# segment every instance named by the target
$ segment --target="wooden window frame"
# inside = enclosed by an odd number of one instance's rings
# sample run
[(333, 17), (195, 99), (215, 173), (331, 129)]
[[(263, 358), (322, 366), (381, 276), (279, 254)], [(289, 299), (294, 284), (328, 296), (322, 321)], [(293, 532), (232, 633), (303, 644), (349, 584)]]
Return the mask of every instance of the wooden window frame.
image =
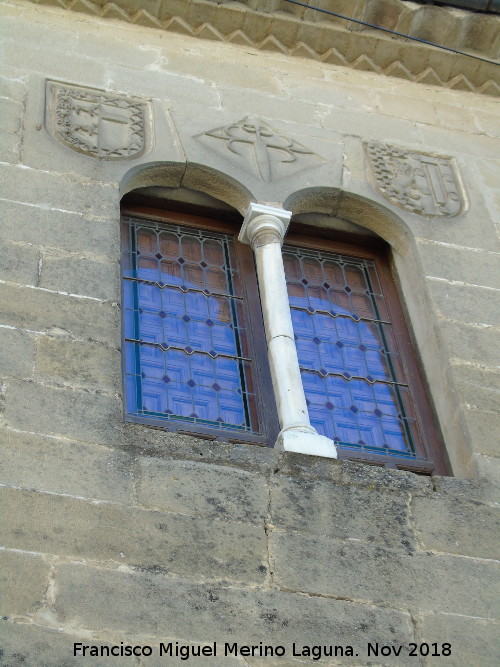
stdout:
[(391, 323), (394, 329), (396, 346), (404, 369), (415, 408), (417, 421), (422, 438), (422, 445), (417, 448), (416, 457), (410, 460), (402, 457), (344, 449), (337, 446), (338, 459), (351, 460), (378, 466), (410, 471), (426, 475), (435, 474), (450, 475), (450, 467), (442, 437), (437, 425), (437, 418), (429, 399), (429, 391), (425, 384), (421, 364), (415, 352), (418, 348), (412, 340), (402, 306), (403, 300), (400, 296), (390, 265), (390, 257), (386, 244), (376, 239), (372, 246), (354, 244), (350, 241), (341, 241), (331, 238), (335, 233), (330, 230), (316, 229), (307, 227), (307, 235), (304, 234), (305, 225), (294, 225), (285, 239), (285, 245), (341, 254), (352, 257), (371, 260), (375, 264)]
[[(241, 275), (242, 288), (245, 301), (245, 321), (248, 331), (253, 333), (248, 338), (248, 345), (252, 352), (252, 378), (255, 388), (260, 434), (252, 434), (229, 428), (219, 429), (187, 421), (163, 420), (159, 418), (130, 414), (124, 401), (124, 420), (145, 425), (167, 431), (193, 435), (207, 440), (234, 443), (248, 443), (263, 446), (273, 446), (279, 432), (279, 427), (270, 373), (267, 361), (267, 348), (252, 250), (248, 245), (242, 244), (236, 239), (241, 226), (196, 215), (145, 207), (126, 206), (122, 208), (121, 224), (122, 236), (122, 277), (124, 258), (128, 251), (128, 219), (146, 222), (172, 224), (203, 231), (220, 233), (233, 237), (234, 245), (234, 252)], [(122, 308), (122, 345), (125, 350), (124, 334), (125, 330), (124, 315), (124, 308)], [(124, 389), (125, 387), (125, 354), (123, 354), (122, 372)], [(124, 304), (122, 280), (122, 302)]]
[[(396, 282), (392, 276), (386, 243), (378, 239), (363, 238), (363, 246), (352, 242), (352, 237), (345, 237), (334, 231), (292, 223), (290, 231), (285, 240), (286, 245), (341, 254), (373, 261), (376, 267), (392, 325), (396, 334), (396, 346), (402, 362), (416, 410), (417, 419), (423, 442), (414, 459), (338, 448), (338, 459), (357, 461), (372, 465), (411, 471), (422, 474), (450, 474), (450, 468), (438, 427), (436, 416), (429, 400), (421, 368), (404, 314)], [(171, 211), (139, 205), (125, 205), (122, 209), (122, 216), (139, 220), (175, 224), (230, 235), (234, 240), (234, 247), (239, 267), (244, 280), (248, 329), (253, 332), (250, 342), (253, 349), (254, 361), (253, 376), (258, 396), (258, 410), (261, 435), (253, 435), (227, 429), (221, 430), (189, 423), (172, 421), (162, 422), (157, 419), (128, 414), (125, 407), (125, 420), (173, 432), (184, 433), (211, 440), (234, 443), (249, 443), (273, 447), (279, 431), (275, 401), (267, 358), (267, 346), (262, 317), (253, 253), (249, 245), (239, 243), (237, 238), (240, 228), (237, 222), (233, 223), (188, 213)], [(123, 376), (125, 379), (125, 364), (123, 364)]]

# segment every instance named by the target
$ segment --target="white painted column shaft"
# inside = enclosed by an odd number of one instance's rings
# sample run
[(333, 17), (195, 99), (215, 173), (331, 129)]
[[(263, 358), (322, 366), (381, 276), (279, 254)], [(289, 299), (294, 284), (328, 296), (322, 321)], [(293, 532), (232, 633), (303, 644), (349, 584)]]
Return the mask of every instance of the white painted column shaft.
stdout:
[(287, 451), (336, 458), (336, 452), (333, 441), (317, 433), (310, 423), (297, 354), (288, 297), (281, 247), (290, 218), (291, 213), (282, 209), (250, 203), (239, 237), (240, 241), (251, 244), (255, 253), (257, 271), (272, 380), (281, 429), (277, 442), (277, 446)]

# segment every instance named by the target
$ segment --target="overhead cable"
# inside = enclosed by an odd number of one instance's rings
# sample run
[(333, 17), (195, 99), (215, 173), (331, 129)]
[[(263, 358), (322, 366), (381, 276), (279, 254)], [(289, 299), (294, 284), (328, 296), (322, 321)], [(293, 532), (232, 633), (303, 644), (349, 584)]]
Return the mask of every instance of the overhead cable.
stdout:
[(423, 39), (399, 32), (358, 19), (350, 17), (325, 9), (313, 6), (297, 0), (284, 0), (287, 2), (342, 19), (385, 32), (396, 36), (401, 37), (424, 44), (448, 51), (456, 54), (465, 56), (479, 60), (494, 65), (500, 65), (500, 61), (496, 61), (473, 54), (442, 45)]

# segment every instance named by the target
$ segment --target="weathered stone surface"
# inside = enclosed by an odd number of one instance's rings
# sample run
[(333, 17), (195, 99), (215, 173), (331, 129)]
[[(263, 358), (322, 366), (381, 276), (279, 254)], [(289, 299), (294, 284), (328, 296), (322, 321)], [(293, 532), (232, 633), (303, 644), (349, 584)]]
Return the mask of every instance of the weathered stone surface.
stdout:
[[(107, 628), (118, 632), (133, 627), (135, 632), (157, 637), (174, 636), (180, 640), (196, 642), (222, 642), (250, 644), (267, 643), (286, 645), (288, 657), (294, 641), (298, 646), (316, 644), (354, 644), (364, 651), (368, 641), (384, 643), (389, 633), (404, 644), (412, 640), (413, 635), (410, 617), (404, 613), (387, 609), (375, 609), (356, 603), (294, 595), (275, 591), (263, 591), (194, 584), (180, 579), (140, 574), (129, 574), (68, 564), (59, 566), (56, 576), (59, 591), (56, 601), (56, 611), (61, 622), (71, 624), (77, 621), (90, 629)], [(404, 664), (401, 657), (388, 664)]]
[(463, 500), (469, 501), (472, 500), (478, 500), (482, 502), (490, 502), (488, 495), (488, 483), (484, 478), (464, 479), (455, 477), (433, 476), (433, 491), (426, 496), (433, 498), (435, 493), (442, 495), (450, 495), (450, 503), (455, 499), (459, 502)]
[[(461, 401), (467, 407), (466, 418), (471, 425), (472, 411), (479, 411), (479, 416), (483, 410), (494, 412), (498, 410), (500, 395), (500, 390), (495, 388), (494, 384), (499, 374), (495, 372), (485, 372), (475, 377), (473, 382), (462, 382), (461, 378), (468, 375), (460, 373), (456, 373), (456, 367), (452, 367), (452, 375), (460, 378), (455, 385)], [(491, 384), (494, 386), (481, 386), (481, 382), (485, 385)]]
[(279, 458), (277, 473), (300, 479), (321, 479), (328, 480), (334, 483), (364, 487), (368, 490), (379, 492), (392, 491), (403, 494), (431, 490), (432, 486), (429, 478), (404, 471), (380, 468), (350, 461), (343, 461), (303, 455), (289, 452), (281, 452)]
[(22, 100), (26, 91), (26, 80), (22, 77), (0, 76), (0, 97), (7, 98), (13, 100)]
[(486, 487), (484, 491), (484, 496), (485, 500), (492, 502), (500, 503), (500, 459), (477, 454), (475, 458), (478, 468), (479, 474), (483, 481), (486, 481)]
[(496, 306), (496, 294), (493, 290), (476, 287), (469, 287), (461, 285), (454, 285), (447, 282), (428, 280), (427, 286), (437, 309), (443, 316), (469, 323), (494, 326), (500, 326), (500, 306)]
[(131, 504), (133, 491), (132, 468), (132, 456), (126, 452), (97, 445), (90, 445), (47, 437), (42, 437), (29, 433), (19, 433), (4, 429), (0, 431), (0, 439), (4, 455), (0, 461), (0, 469), (3, 483), (16, 487), (83, 497)]
[(105, 183), (81, 178), (75, 174), (55, 173), (9, 165), (3, 165), (0, 170), (0, 197), (40, 206), (40, 205), (85, 213), (92, 212), (93, 216), (115, 215), (117, 220), (119, 213), (119, 198), (118, 187), (116, 183)]
[(289, 121), (303, 123), (310, 125), (319, 125), (319, 120), (316, 115), (314, 103), (295, 100), (292, 105), (286, 97), (278, 96), (271, 96), (264, 93), (251, 93), (239, 87), (220, 86), (222, 108), (228, 111), (232, 111), (238, 114), (247, 114), (260, 115), (265, 108), (265, 118), (273, 118), (282, 121)]
[(490, 138), (479, 134), (471, 134), (441, 127), (434, 127), (429, 125), (425, 125), (417, 122), (415, 126), (421, 138), (422, 145), (422, 149), (430, 152), (448, 154), (455, 154), (472, 156), (482, 158), (498, 159), (498, 152), (497, 148)]
[[(382, 70), (387, 74), (413, 80), (421, 80), (422, 62), (430, 66), (425, 71), (430, 73), (424, 82), (440, 85), (454, 85), (469, 91), (475, 88), (483, 92), (484, 81), (494, 77), (494, 64), (485, 62), (481, 64), (443, 51), (430, 51), (421, 43), (410, 42), (404, 43), (380, 32), (373, 34), (335, 16), (327, 15), (317, 26), (318, 16), (314, 9), (307, 10), (264, 0), (248, 0), (235, 6), (231, 3), (216, 4), (211, 0), (199, 0), (192, 3), (170, 1), (166, 4), (129, 2), (122, 6), (102, 7), (96, 2), (90, 0), (70, 6), (72, 9), (93, 15), (124, 19), (137, 25), (158, 28), (165, 27), (170, 31), (191, 35), (196, 34), (202, 39), (209, 39), (211, 44), (228, 41), (282, 54), (291, 53), (318, 60), (333, 42), (338, 58), (326, 61), (374, 71)], [(446, 46), (457, 46), (495, 57), (496, 47), (494, 36), (498, 32), (494, 14), (484, 15), (469, 13), (460, 14), (451, 8), (419, 7), (417, 12), (400, 1), (397, 13), (389, 12), (389, 25), (418, 37), (423, 36), (440, 43), (444, 40)], [(335, 8), (345, 16), (352, 15), (356, 18), (379, 15), (380, 3), (375, 6), (375, 12), (365, 9), (366, 2), (358, 2), (353, 9), (350, 3), (338, 2)], [(359, 56), (366, 53), (371, 57), (367, 64), (358, 64)], [(43, 45), (54, 49), (54, 43), (42, 40)], [(102, 50), (97, 48), (97, 62), (102, 58)], [(461, 77), (458, 83), (452, 77), (458, 73)], [(303, 17), (305, 21), (296, 20), (293, 14)], [(154, 69), (155, 62), (144, 69)], [(497, 91), (484, 91), (493, 95)], [(386, 14), (386, 3), (382, 9)], [(380, 24), (376, 18), (372, 23)], [(28, 67), (34, 67), (29, 60)]]
[(251, 444), (214, 442), (191, 435), (166, 431), (159, 429), (152, 429), (137, 423), (124, 423), (123, 441), (125, 446), (137, 448), (142, 453), (148, 453), (163, 459), (187, 460), (212, 463), (234, 467), (244, 470), (257, 470), (266, 474), (278, 458), (278, 452), (272, 448), (258, 446)]
[[(34, 611), (42, 605), (49, 582), (50, 565), (38, 556), (2, 550), (0, 554), (0, 576), (2, 592), (0, 613), (5, 616), (25, 615)], [(4, 506), (3, 514), (5, 514), (8, 508)]]
[(214, 86), (193, 75), (186, 77), (173, 74), (168, 71), (160, 68), (142, 72), (141, 76), (137, 77), (135, 71), (123, 66), (110, 66), (109, 75), (114, 90), (127, 90), (131, 95), (157, 96), (160, 88), (166, 92), (160, 98), (169, 100), (169, 106), (175, 107), (190, 102), (209, 107), (219, 107), (219, 95)]
[(44, 434), (60, 436), (107, 445), (119, 443), (122, 410), (121, 401), (112, 396), (67, 389), (54, 388), (31, 382), (11, 381), (8, 386), (6, 399), (5, 418), (9, 427)]
[[(241, 64), (221, 60), (216, 50), (210, 58), (204, 54), (190, 54), (190, 58), (186, 59), (185, 54), (173, 53), (169, 56), (168, 65), (168, 71), (172, 73), (193, 76), (206, 81), (238, 86), (242, 83)], [(252, 90), (267, 91), (272, 94), (280, 93), (280, 87), (277, 81), (275, 74), (272, 70), (265, 71), (245, 67), (245, 86)], [(195, 99), (196, 104), (200, 101)]]
[(269, 498), (266, 482), (263, 476), (221, 466), (182, 461), (169, 461), (142, 457), (139, 462), (140, 478), (137, 485), (137, 493), (138, 501), (141, 505), (181, 513), (244, 522), (263, 522), (266, 515)]
[(38, 278), (38, 272), (40, 256), (40, 249), (32, 246), (15, 244), (8, 242), (0, 245), (0, 279), (23, 284), (36, 285)]
[(339, 130), (347, 135), (362, 136), (371, 139), (385, 141), (387, 137), (391, 137), (391, 141), (405, 144), (417, 142), (417, 134), (414, 123), (400, 119), (393, 118), (386, 116), (381, 116), (366, 112), (343, 109), (335, 109), (328, 115), (323, 120), (324, 127)]
[[(64, 633), (51, 628), (46, 628), (30, 624), (15, 624), (11, 622), (0, 621), (0, 635), (3, 653), (2, 658), (3, 664), (9, 667), (39, 667), (43, 665), (54, 667), (68, 667), (68, 665), (82, 667), (91, 661), (93, 667), (107, 667), (112, 660), (116, 660), (125, 667), (137, 666), (137, 657), (90, 657), (88, 650), (85, 657), (74, 654), (74, 643), (79, 642), (85, 645), (106, 646), (113, 646), (112, 642), (107, 644), (90, 638)], [(135, 645), (135, 643), (124, 638), (124, 645)]]
[(62, 211), (49, 206), (25, 204), (11, 201), (1, 201), (2, 223), (0, 230), (0, 238), (4, 241), (11, 240), (15, 242), (23, 242), (41, 246), (59, 248), (74, 252), (90, 252), (113, 258), (118, 257), (119, 249), (119, 226), (115, 217), (112, 223), (103, 219), (93, 218), (91, 214), (85, 216), (80, 212)]
[(325, 535), (346, 539), (354, 539), (387, 546), (402, 546), (407, 549), (411, 549), (414, 543), (414, 536), (409, 524), (408, 498), (403, 495), (379, 492), (354, 486), (336, 485), (319, 480), (311, 481), (275, 476), (271, 488), (271, 502), (272, 522), (275, 527), (299, 531), (308, 534)]
[[(498, 386), (500, 383), (500, 371), (494, 367), (488, 368), (466, 363), (462, 363), (458, 360), (453, 360), (453, 364), (451, 368), (451, 372), (455, 379), (457, 385), (468, 385), (474, 390), (484, 389), (494, 391), (498, 391)], [(469, 402), (473, 404), (475, 403), (472, 399)]]
[[(147, 658), (147, 667), (165, 667), (166, 663), (175, 667), (182, 667), (186, 665), (187, 659), (180, 657), (184, 654), (175, 657), (175, 651), (176, 641), (178, 641), (180, 647), (184, 647), (188, 646), (189, 650), (198, 651), (200, 645), (190, 643), (187, 645), (185, 640), (172, 640), (170, 637), (167, 642), (162, 642), (167, 646), (171, 641), (173, 645), (173, 657), (170, 657), (170, 653), (163, 649), (164, 653), (160, 655), (159, 641), (155, 644), (156, 652), (149, 658)], [(218, 667), (220, 664), (224, 667), (246, 667), (248, 659), (231, 657), (227, 657), (220, 655), (221, 651), (220, 648), (215, 657), (209, 657), (203, 656), (197, 660), (205, 667)], [(212, 644), (204, 644), (205, 648), (213, 646), (213, 641)], [(198, 658), (190, 657), (191, 663)], [(187, 649), (183, 648), (184, 652)]]
[(497, 594), (495, 579), (498, 575), (497, 564), (478, 559), (423, 553), (408, 556), (402, 551), (370, 546), (359, 542), (340, 541), (296, 533), (273, 532), (271, 536), (271, 553), (275, 584), (288, 590), (299, 590), (303, 592), (365, 601), (377, 605), (386, 605), (486, 617), (495, 613)]
[(114, 304), (49, 292), (38, 289), (4, 284), (0, 286), (2, 295), (0, 301), (0, 319), (1, 323), (33, 331), (50, 331), (54, 328), (68, 332), (71, 336), (88, 340), (98, 340), (119, 346), (119, 314), (118, 307)]
[(477, 501), (471, 500), (459, 500), (455, 497), (442, 497), (435, 494), (435, 498), (414, 498), (411, 509), (416, 531), (423, 548), (435, 551), (459, 554), (473, 557), (494, 559), (498, 557), (500, 546), (499, 533), (500, 509), (487, 506)]
[(22, 331), (0, 327), (0, 375), (4, 377), (12, 377), (20, 379), (32, 376), (35, 350), (34, 343), (34, 336)]
[[(500, 411), (490, 411), (473, 408), (466, 410), (465, 415), (466, 421), (471, 437), (473, 448), (476, 451), (486, 455), (496, 456), (500, 456), (500, 443), (497, 435), (500, 431)], [(481, 398), (481, 395), (476, 398)]]
[(61, 337), (44, 336), (39, 338), (35, 370), (37, 376), (40, 380), (67, 384), (72, 387), (120, 393), (121, 389), (121, 356), (119, 350), (102, 344), (68, 340)]
[[(437, 643), (438, 651), (441, 655), (431, 655), (435, 651), (431, 651), (426, 659), (426, 664), (435, 666), (442, 665), (445, 660), (451, 661), (455, 667), (484, 667), (484, 665), (495, 664), (498, 656), (498, 638), (499, 628), (498, 624), (485, 619), (479, 619), (448, 614), (428, 614), (418, 620), (419, 635), (422, 641), (431, 645)], [(451, 654), (447, 659), (442, 652), (443, 641), (451, 644)]]
[(452, 244), (424, 242), (418, 242), (417, 246), (422, 264), (427, 275), (443, 278), (452, 281), (458, 281), (476, 285), (496, 288), (500, 287), (500, 281), (498, 277), (500, 262), (500, 254), (473, 248), (472, 249), (456, 247)]
[(0, 132), (0, 156), (2, 161), (16, 164), (19, 160), (19, 157), (21, 140), (19, 134)]
[(450, 355), (463, 360), (471, 361), (488, 366), (497, 366), (499, 362), (498, 347), (498, 332), (494, 328), (469, 325), (443, 320), (440, 325), (440, 332), (443, 340)]
[(155, 574), (173, 573), (198, 579), (212, 579), (245, 583), (264, 583), (267, 573), (265, 563), (266, 545), (264, 527), (243, 526), (232, 522), (203, 519), (101, 504), (49, 494), (9, 489), (1, 489), (2, 502), (11, 509), (4, 527), (4, 542), (7, 547), (38, 551), (99, 561), (113, 561)]
[[(11, 33), (6, 41), (4, 55), (5, 59), (15, 67), (20, 76), (28, 72), (39, 72), (51, 78), (62, 80), (68, 78), (67, 61), (55, 47), (56, 43), (52, 42), (51, 48), (37, 48), (36, 44), (31, 44), (29, 48), (19, 49), (19, 43), (11, 38), (15, 35)], [(96, 85), (100, 86), (104, 85), (104, 67), (102, 61), (91, 59), (82, 55), (74, 54), (73, 60), (71, 79), (85, 85), (91, 86)]]
[(20, 128), (22, 120), (23, 109), (23, 105), (19, 102), (8, 99), (2, 99), (2, 113), (0, 123), (0, 130), (13, 133), (18, 131)]
[(44, 256), (40, 278), (40, 286), (57, 291), (61, 291), (103, 299), (118, 301), (120, 296), (119, 275), (119, 268), (117, 263), (107, 263), (72, 257), (64, 257)]

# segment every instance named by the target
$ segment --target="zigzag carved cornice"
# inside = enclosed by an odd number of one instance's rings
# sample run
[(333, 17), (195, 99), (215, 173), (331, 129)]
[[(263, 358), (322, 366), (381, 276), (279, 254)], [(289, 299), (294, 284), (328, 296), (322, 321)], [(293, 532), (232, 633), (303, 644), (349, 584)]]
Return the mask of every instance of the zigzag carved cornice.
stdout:
[[(319, 61), (432, 85), (496, 96), (500, 96), (500, 69), (497, 65), (470, 58), (400, 38), (396, 39), (384, 33), (370, 29), (362, 29), (345, 21), (322, 20), (318, 13), (306, 8), (293, 12), (288, 9), (295, 6), (276, 0), (244, 0), (240, 2), (225, 0), (117, 0), (103, 4), (101, 0), (31, 0), (37, 4), (46, 4), (105, 18), (119, 19), (134, 24), (175, 32), (200, 38), (232, 43), (261, 50), (272, 51), (285, 55), (309, 58)], [(375, 5), (383, 9), (383, 0), (372, 1), (371, 12)], [(402, 11), (408, 3), (392, 0), (393, 4), (401, 5)], [(329, 3), (318, 0), (312, 4), (325, 6)], [(383, 25), (383, 16), (379, 15), (377, 24)], [(433, 7), (446, 12), (455, 10)], [(487, 17), (493, 21), (500, 21), (497, 17)], [(466, 18), (472, 13), (460, 12)]]

